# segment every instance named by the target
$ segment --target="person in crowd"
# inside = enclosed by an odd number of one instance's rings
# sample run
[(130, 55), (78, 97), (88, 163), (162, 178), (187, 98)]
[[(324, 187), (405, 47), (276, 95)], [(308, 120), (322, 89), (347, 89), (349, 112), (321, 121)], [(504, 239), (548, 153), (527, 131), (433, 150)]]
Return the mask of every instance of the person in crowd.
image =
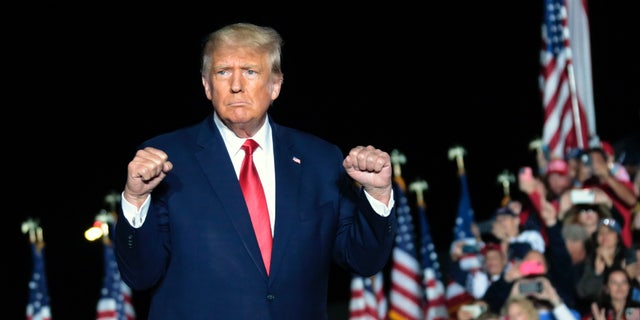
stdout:
[(623, 242), (625, 246), (630, 247), (632, 242), (631, 223), (631, 213), (638, 201), (638, 196), (634, 191), (632, 182), (618, 179), (611, 172), (607, 160), (607, 155), (601, 148), (596, 147), (585, 150), (580, 159), (577, 178), (581, 188), (588, 188), (592, 189), (597, 188), (605, 192), (611, 200), (616, 210), (620, 213), (623, 218), (624, 222), (621, 226)]
[[(563, 298), (564, 303), (569, 307), (575, 307), (577, 294), (575, 288), (584, 267), (584, 258), (586, 255), (586, 231), (581, 226), (575, 225), (584, 234), (581, 240), (580, 246), (572, 247), (565, 237), (567, 231), (564, 224), (560, 222), (557, 212), (556, 207), (546, 200), (543, 200), (540, 216), (547, 231), (547, 239), (546, 248), (544, 255), (547, 267), (545, 276), (552, 281), (554, 288)], [(574, 259), (574, 257), (579, 258), (579, 253), (582, 253), (582, 260)]]
[(546, 226), (542, 220), (541, 213), (542, 207), (548, 203), (547, 197), (548, 191), (547, 187), (541, 178), (534, 175), (531, 167), (520, 167), (518, 175), (518, 188), (523, 199), (519, 200), (520, 208), (519, 214), (521, 229), (538, 230), (544, 240), (546, 246), (548, 240)]
[[(622, 242), (621, 229), (620, 223), (613, 219), (609, 218), (600, 220), (598, 228), (594, 235), (594, 249), (590, 251), (586, 259), (583, 272), (576, 288), (578, 297), (580, 301), (595, 301), (600, 293), (605, 282), (606, 284), (604, 275), (610, 270), (616, 268), (624, 268), (628, 254), (627, 249)], [(583, 308), (588, 307), (582, 302), (581, 307)], [(588, 310), (581, 309), (580, 312), (583, 313)]]
[(562, 194), (573, 187), (573, 181), (571, 176), (569, 173), (569, 166), (564, 159), (552, 159), (546, 167), (545, 175), (543, 177), (543, 182), (545, 186), (546, 193), (545, 197), (548, 202), (557, 202)]
[(508, 262), (506, 254), (502, 249), (500, 245), (496, 243), (488, 243), (482, 249), (482, 256), (484, 257), (482, 270), (469, 279), (472, 294), (477, 297), (483, 297), (490, 284), (500, 279), (500, 278), (505, 271)]
[(631, 280), (624, 268), (619, 267), (615, 267), (606, 271), (604, 275), (604, 284), (598, 297), (591, 304), (591, 309), (590, 313), (585, 313), (583, 319), (590, 320), (635, 320), (640, 319), (640, 303), (631, 299)]
[(515, 201), (511, 201), (504, 206), (497, 209), (495, 213), (495, 220), (494, 220), (491, 233), (501, 243), (504, 252), (507, 252), (508, 261), (512, 263), (523, 258), (526, 253), (532, 249), (542, 252), (545, 252), (545, 241), (538, 230), (530, 229), (525, 229), (521, 227), (519, 214), (522, 208), (521, 202)]
[(540, 178), (533, 175), (531, 167), (524, 167), (520, 168), (518, 176), (518, 188), (520, 192), (524, 197), (520, 214), (520, 224), (525, 229), (529, 229), (538, 230), (542, 236), (547, 246), (549, 242), (548, 233), (543, 211), (548, 210), (557, 216), (558, 212), (560, 195), (565, 191), (572, 188), (571, 180), (568, 176), (568, 168), (566, 162), (560, 159), (552, 159), (546, 166), (545, 175)]
[(525, 296), (513, 296), (508, 299), (505, 303), (503, 308), (501, 309), (500, 313), (504, 319), (513, 320), (539, 320), (539, 314), (532, 301)]
[(631, 279), (631, 290), (630, 295), (632, 300), (640, 303), (640, 244), (634, 243), (628, 252), (625, 268), (627, 272)]
[(614, 218), (619, 224), (623, 223), (620, 216), (614, 217), (610, 208), (605, 204), (587, 203), (580, 203), (574, 205), (565, 212), (563, 222), (564, 225), (574, 225), (582, 227), (586, 232), (588, 237), (586, 242), (587, 248), (591, 248), (593, 244), (591, 240), (595, 238), (594, 235), (599, 226), (601, 220), (607, 218)]
[(612, 175), (621, 181), (630, 182), (631, 180), (630, 175), (627, 170), (625, 166), (621, 163), (617, 161), (614, 148), (608, 141), (601, 141), (600, 146), (605, 153), (606, 157), (606, 162)]
[[(469, 258), (463, 252), (459, 245), (454, 245), (451, 258), (455, 262), (449, 272), (451, 274), (461, 273), (461, 279), (457, 279), (474, 298), (479, 299), (482, 297), (491, 283), (499, 279), (507, 266), (507, 261), (506, 252), (504, 252), (502, 247), (499, 243), (489, 242), (482, 245), (480, 252)], [(473, 259), (471, 263), (463, 260), (465, 259)], [(478, 257), (476, 262), (476, 256)]]
[(536, 250), (530, 250), (524, 255), (523, 259), (517, 262), (512, 266), (507, 268), (503, 274), (498, 280), (491, 283), (482, 298), (489, 306), (492, 311), (499, 312), (502, 307), (510, 296), (514, 294), (513, 288), (519, 279), (529, 279), (535, 277), (544, 277), (549, 280), (554, 288), (563, 304), (566, 304), (568, 308), (574, 308), (566, 303), (574, 300), (571, 280), (566, 274), (561, 274), (550, 267), (544, 254)]
[(580, 160), (583, 150), (576, 147), (577, 148), (572, 148), (565, 153), (564, 159), (568, 166), (568, 174), (571, 180), (574, 187), (581, 187), (581, 183), (578, 179), (578, 173), (580, 165), (581, 160)]
[(584, 227), (576, 224), (562, 224), (561, 236), (565, 243), (565, 247), (569, 254), (571, 261), (572, 270), (571, 275), (576, 276), (575, 283), (576, 283), (583, 271), (587, 255), (587, 243), (591, 238)]
[[(450, 248), (450, 266), (448, 269), (449, 278), (465, 288), (470, 294), (476, 298), (481, 297), (473, 293), (488, 285), (484, 281), (488, 281), (485, 277), (481, 277), (483, 271), (484, 257), (482, 253), (485, 243), (475, 238), (465, 238), (453, 241)], [(470, 279), (477, 278), (476, 283)]]
[[(345, 157), (339, 147), (311, 134), (277, 124), (267, 111), (280, 94), (283, 83), (281, 60), (282, 37), (274, 28), (247, 23), (236, 23), (222, 27), (208, 36), (203, 47), (201, 77), (205, 95), (212, 103), (212, 113), (199, 123), (154, 137), (142, 143), (129, 163), (114, 238), (117, 261), (124, 281), (135, 290), (150, 290), (150, 319), (327, 319), (327, 298), (330, 270), (333, 261), (356, 275), (371, 276), (383, 269), (392, 252), (397, 225), (392, 187), (392, 166), (389, 153), (371, 146), (355, 146)], [(251, 156), (260, 180), (250, 180)], [(263, 214), (261, 223), (253, 222), (254, 207)]]
[(534, 276), (532, 277), (527, 277), (516, 280), (512, 287), (509, 299), (516, 297), (525, 297), (533, 302), (534, 307), (538, 314), (540, 320), (580, 320), (581, 316), (577, 310), (569, 307), (561, 298), (557, 292), (556, 289), (548, 278), (544, 276)]

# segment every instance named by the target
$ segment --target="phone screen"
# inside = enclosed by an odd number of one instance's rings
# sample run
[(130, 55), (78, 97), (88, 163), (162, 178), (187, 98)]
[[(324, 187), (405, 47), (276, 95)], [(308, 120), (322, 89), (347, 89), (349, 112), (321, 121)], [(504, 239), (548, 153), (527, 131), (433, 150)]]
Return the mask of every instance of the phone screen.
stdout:
[(595, 199), (595, 194), (593, 190), (587, 189), (573, 189), (575, 190), (571, 190), (570, 196), (572, 204), (593, 204)]
[(521, 294), (539, 293), (542, 292), (542, 283), (538, 281), (534, 281), (528, 282), (529, 281), (525, 282), (520, 282), (519, 285), (519, 290)]

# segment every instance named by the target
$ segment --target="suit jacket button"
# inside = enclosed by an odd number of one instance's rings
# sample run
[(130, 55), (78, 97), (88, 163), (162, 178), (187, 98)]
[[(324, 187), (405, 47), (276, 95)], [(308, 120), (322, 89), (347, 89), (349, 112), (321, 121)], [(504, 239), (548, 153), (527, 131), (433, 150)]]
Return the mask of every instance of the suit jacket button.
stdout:
[(275, 298), (276, 297), (272, 294), (268, 294), (266, 298), (267, 298), (268, 301), (273, 301)]

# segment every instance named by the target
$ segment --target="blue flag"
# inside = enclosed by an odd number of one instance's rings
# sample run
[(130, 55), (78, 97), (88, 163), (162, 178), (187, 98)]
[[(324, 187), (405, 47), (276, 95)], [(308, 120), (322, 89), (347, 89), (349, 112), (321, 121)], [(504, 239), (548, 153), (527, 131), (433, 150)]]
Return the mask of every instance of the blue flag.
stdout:
[(44, 247), (38, 248), (38, 244), (32, 243), (31, 245), (33, 261), (33, 270), (31, 279), (29, 283), (29, 299), (26, 310), (26, 320), (50, 320), (51, 318), (50, 302), (46, 277), (44, 258)]

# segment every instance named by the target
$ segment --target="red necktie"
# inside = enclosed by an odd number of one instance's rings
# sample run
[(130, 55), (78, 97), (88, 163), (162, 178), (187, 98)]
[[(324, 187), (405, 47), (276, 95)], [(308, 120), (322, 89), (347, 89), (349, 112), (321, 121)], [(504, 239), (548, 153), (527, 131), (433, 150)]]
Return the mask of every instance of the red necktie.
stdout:
[(254, 149), (260, 145), (252, 139), (247, 139), (241, 148), (245, 150), (245, 155), (240, 172), (239, 180), (250, 215), (253, 226), (262, 255), (262, 256), (268, 275), (270, 270), (270, 265), (272, 245), (272, 236), (269, 215), (264, 191), (259, 176), (254, 164), (252, 154)]

